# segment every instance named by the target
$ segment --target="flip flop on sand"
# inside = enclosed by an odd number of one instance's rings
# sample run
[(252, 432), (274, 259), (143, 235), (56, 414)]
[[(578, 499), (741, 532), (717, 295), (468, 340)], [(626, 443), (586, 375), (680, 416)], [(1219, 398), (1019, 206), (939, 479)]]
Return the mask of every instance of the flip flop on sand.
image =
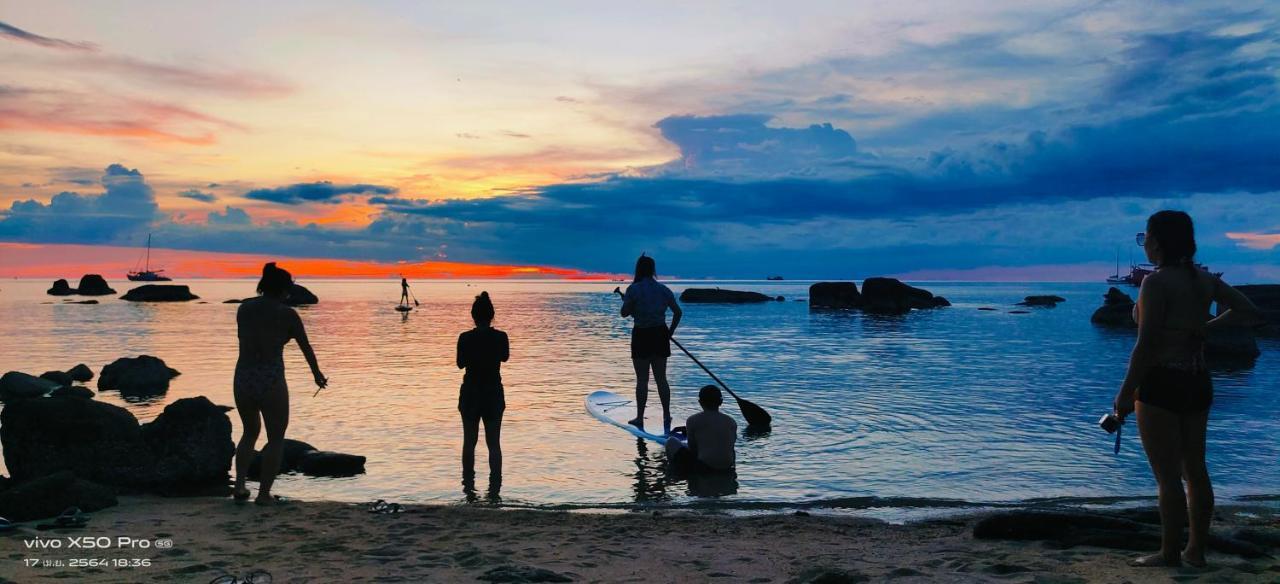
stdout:
[(16, 524), (6, 518), (0, 517), (0, 532), (8, 531), (16, 528), (18, 526)]
[(211, 580), (209, 584), (272, 584), (272, 577), (270, 573), (264, 570), (259, 569), (250, 572), (243, 577), (239, 577), (233, 574), (223, 574)]
[(387, 503), (384, 499), (379, 499), (370, 505), (369, 513), (378, 514), (392, 514), (404, 512), (403, 506), (397, 503)]

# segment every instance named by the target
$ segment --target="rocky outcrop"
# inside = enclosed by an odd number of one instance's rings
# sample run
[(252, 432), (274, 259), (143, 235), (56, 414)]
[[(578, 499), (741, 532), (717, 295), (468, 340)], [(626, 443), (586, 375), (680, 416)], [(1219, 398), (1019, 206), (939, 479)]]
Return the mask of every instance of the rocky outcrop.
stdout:
[(691, 288), (683, 291), (680, 296), (680, 301), (688, 303), (751, 303), (774, 301), (780, 298), (769, 296), (755, 291), (739, 291), (716, 288), (711, 289)]
[(1091, 317), (1091, 322), (1098, 325), (1115, 327), (1136, 328), (1137, 324), (1132, 317), (1132, 312), (1134, 305), (1133, 299), (1115, 287), (1111, 287), (1104, 296), (1104, 305), (1097, 309)]
[(40, 378), (56, 383), (61, 387), (71, 386), (74, 382), (74, 381), (68, 373), (59, 371), (48, 371), (40, 375)]
[(893, 278), (874, 277), (864, 280), (861, 293), (862, 309), (866, 312), (881, 314), (904, 314), (912, 309), (925, 309), (938, 307), (934, 295), (929, 291), (913, 287)]
[(66, 372), (74, 382), (87, 382), (93, 379), (94, 375), (93, 371), (86, 364), (78, 364)]
[(9, 371), (0, 378), (0, 400), (9, 403), (43, 396), (60, 387), (59, 383), (17, 371)]
[(339, 477), (356, 475), (364, 473), (365, 457), (334, 452), (313, 450), (304, 453), (299, 461), (298, 468), (303, 474), (310, 476)]
[(169, 285), (149, 284), (130, 289), (121, 299), (138, 302), (166, 302), (195, 300), (199, 297), (191, 293), (187, 285)]
[(154, 456), (153, 483), (164, 490), (180, 490), (221, 483), (225, 484), (228, 479), (235, 447), (231, 437), (232, 427), (225, 408), (214, 404), (204, 396), (180, 399), (167, 406), (155, 420), (141, 426), (142, 437)]
[(48, 395), (52, 397), (74, 397), (84, 399), (90, 399), (96, 395), (92, 390), (82, 386), (68, 386), (56, 389)]
[(851, 282), (818, 282), (809, 287), (809, 308), (852, 309), (861, 307), (861, 295), (855, 283)]
[(68, 296), (76, 293), (76, 290), (70, 287), (68, 281), (64, 279), (58, 279), (53, 284), (51, 288), (47, 290), (47, 295), (62, 296)]
[(241, 299), (229, 299), (224, 301), (223, 300), (223, 304), (239, 304), (243, 302), (243, 300)]
[(1032, 306), (1055, 307), (1057, 303), (1064, 302), (1066, 299), (1055, 295), (1033, 295), (1031, 296), (1026, 296), (1022, 302), (1016, 304), (1020, 306)]
[(1254, 333), (1251, 329), (1240, 327), (1212, 329), (1207, 332), (1205, 340), (1205, 355), (1207, 360), (1215, 365), (1246, 365), (1252, 363), (1261, 353)]
[(287, 296), (285, 302), (293, 306), (315, 304), (319, 302), (318, 297), (306, 288), (301, 285), (294, 283)]
[(136, 417), (123, 408), (101, 402), (73, 397), (50, 397), (43, 399), (29, 399), (7, 404), (0, 414), (0, 437), (6, 464), (13, 479), (21, 482), (65, 471), (72, 471), (79, 477), (104, 484), (141, 488), (150, 482), (153, 458), (143, 439)]
[(1273, 335), (1280, 335), (1280, 284), (1270, 284), (1266, 285), (1242, 285), (1235, 288), (1252, 301), (1260, 310), (1267, 324), (1261, 330), (1262, 334)]
[(87, 512), (93, 512), (117, 505), (116, 492), (110, 487), (79, 478), (73, 472), (63, 471), (22, 482), (0, 492), (0, 515), (12, 521), (28, 521), (56, 516), (66, 509), (73, 506)]
[(99, 391), (118, 390), (123, 393), (135, 395), (153, 395), (165, 392), (169, 387), (170, 380), (180, 374), (177, 370), (170, 368), (159, 358), (147, 355), (141, 355), (135, 358), (120, 358), (102, 368), (97, 385)]
[(115, 290), (109, 287), (106, 281), (101, 275), (95, 274), (85, 274), (80, 281), (77, 290), (80, 295), (92, 295), (90, 296), (116, 294)]

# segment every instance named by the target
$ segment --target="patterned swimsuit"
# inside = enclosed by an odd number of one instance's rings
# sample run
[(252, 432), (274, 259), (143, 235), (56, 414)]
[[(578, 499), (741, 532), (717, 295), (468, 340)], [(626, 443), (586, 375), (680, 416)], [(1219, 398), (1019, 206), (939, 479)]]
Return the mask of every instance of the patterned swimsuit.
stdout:
[(237, 362), (234, 377), (234, 390), (236, 394), (253, 399), (260, 399), (275, 389), (287, 390), (287, 386), (283, 361), (268, 360), (247, 363), (242, 359)]

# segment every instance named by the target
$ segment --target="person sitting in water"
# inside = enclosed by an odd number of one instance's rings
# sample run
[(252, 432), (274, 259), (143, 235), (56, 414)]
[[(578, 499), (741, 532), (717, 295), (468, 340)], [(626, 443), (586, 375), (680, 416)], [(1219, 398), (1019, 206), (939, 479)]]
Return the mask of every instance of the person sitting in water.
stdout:
[(737, 423), (733, 418), (719, 411), (723, 399), (720, 389), (713, 385), (706, 385), (699, 391), (699, 403), (704, 410), (691, 416), (686, 421), (687, 446), (674, 436), (668, 438), (666, 445), (669, 460), (677, 470), (685, 472), (722, 472), (732, 470), (736, 464), (735, 447), (737, 432)]
[(458, 408), (462, 418), (464, 434), (462, 458), (464, 491), (474, 491), (474, 456), (479, 433), (479, 425), (483, 421), (490, 468), (489, 494), (496, 495), (500, 489), (502, 473), (502, 456), (500, 444), (501, 420), (506, 405), (500, 371), (501, 363), (509, 360), (509, 339), (505, 332), (492, 328), (495, 310), (487, 292), (482, 292), (474, 301), (471, 312), (476, 327), (459, 335), (457, 346), (457, 367), (466, 371), (460, 391)]
[[(635, 278), (624, 294), (621, 315), (634, 317), (634, 325), (631, 340), (631, 355), (637, 379), (636, 386), (637, 417), (627, 423), (643, 429), (648, 390), (649, 371), (652, 370), (662, 406), (664, 432), (670, 429), (670, 390), (666, 374), (667, 359), (670, 355), (670, 340), (679, 324), (682, 316), (682, 311), (672, 291), (666, 286), (656, 281), (656, 264), (653, 258), (642, 254), (635, 264)], [(669, 329), (664, 318), (668, 308), (672, 311), (672, 321)]]

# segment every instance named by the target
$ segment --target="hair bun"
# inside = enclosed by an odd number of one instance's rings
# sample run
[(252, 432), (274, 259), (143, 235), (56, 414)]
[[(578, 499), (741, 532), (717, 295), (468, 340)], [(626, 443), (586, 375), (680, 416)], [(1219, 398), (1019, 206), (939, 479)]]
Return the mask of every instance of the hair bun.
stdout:
[(484, 299), (487, 300), (489, 299), (489, 295), (486, 291), (482, 291), (479, 296), (479, 297)]
[(276, 262), (269, 262), (264, 265), (262, 274), (265, 276), (270, 273), (277, 269)]

